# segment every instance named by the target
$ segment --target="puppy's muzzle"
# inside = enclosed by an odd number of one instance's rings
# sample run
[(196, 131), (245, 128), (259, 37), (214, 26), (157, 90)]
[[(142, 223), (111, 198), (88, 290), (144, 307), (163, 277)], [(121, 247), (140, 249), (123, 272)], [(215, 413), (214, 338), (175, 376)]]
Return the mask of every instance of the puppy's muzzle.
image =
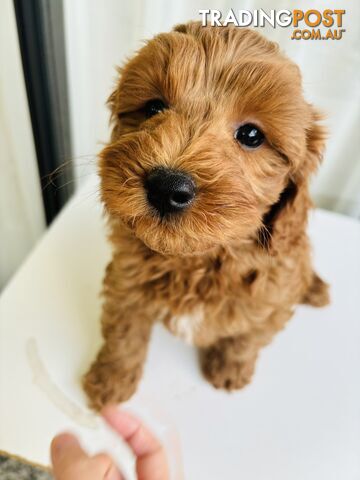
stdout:
[(196, 191), (195, 184), (191, 176), (183, 172), (178, 171), (165, 168), (156, 168), (147, 175), (144, 185), (147, 193), (147, 200), (162, 218), (168, 214), (181, 212), (188, 208), (195, 198)]

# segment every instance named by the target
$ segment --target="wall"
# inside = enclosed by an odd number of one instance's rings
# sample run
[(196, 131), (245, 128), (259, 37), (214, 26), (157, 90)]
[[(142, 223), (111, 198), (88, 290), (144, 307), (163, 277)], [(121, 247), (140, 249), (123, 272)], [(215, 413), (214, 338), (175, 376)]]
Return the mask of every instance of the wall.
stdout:
[[(163, 0), (133, 0), (129, 2), (114, 0), (64, 0), (70, 96), (71, 102), (72, 130), (77, 177), (80, 184), (95, 167), (96, 153), (108, 136), (108, 113), (104, 104), (111, 90), (115, 74), (114, 68), (141, 46), (142, 41), (158, 32), (168, 30), (175, 24), (191, 19), (199, 20), (198, 9), (203, 8), (215, 8), (226, 12), (230, 7), (235, 10), (260, 8), (269, 9), (294, 8), (293, 2), (270, 0), (263, 1)], [(288, 28), (267, 29), (266, 34), (270, 39), (278, 41), (291, 58), (299, 64), (303, 72), (305, 93), (308, 99), (326, 112), (330, 136), (324, 163), (312, 186), (313, 194), (318, 205), (360, 218), (360, 167), (357, 137), (359, 129), (360, 93), (359, 77), (360, 65), (359, 30), (359, 0), (328, 0), (325, 6), (322, 0), (298, 2), (297, 8), (305, 9), (345, 8), (344, 27), (346, 31), (341, 41), (291, 41)]]
[(0, 290), (11, 276), (41, 235), (45, 228), (43, 208), (38, 176), (36, 157), (34, 148), (21, 62), (13, 4), (12, 0), (1, 0), (0, 29), (0, 173)]

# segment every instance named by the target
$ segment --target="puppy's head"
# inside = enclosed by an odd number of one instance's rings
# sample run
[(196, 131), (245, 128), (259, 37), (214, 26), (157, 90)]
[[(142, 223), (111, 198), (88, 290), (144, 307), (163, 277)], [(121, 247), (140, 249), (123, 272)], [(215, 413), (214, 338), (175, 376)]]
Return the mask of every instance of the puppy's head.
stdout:
[(253, 31), (236, 28), (201, 27), (198, 23), (177, 26), (171, 33), (159, 35), (145, 45), (122, 70), (118, 86), (109, 99), (114, 127), (110, 144), (101, 152), (100, 163), (102, 198), (110, 215), (119, 218), (152, 250), (171, 255), (199, 254), (215, 247), (233, 242), (253, 242), (266, 221), (273, 220), (294, 196), (319, 161), (323, 144), (322, 129), (316, 125), (317, 116), (303, 98), (299, 69), (279, 52), (278, 47)]

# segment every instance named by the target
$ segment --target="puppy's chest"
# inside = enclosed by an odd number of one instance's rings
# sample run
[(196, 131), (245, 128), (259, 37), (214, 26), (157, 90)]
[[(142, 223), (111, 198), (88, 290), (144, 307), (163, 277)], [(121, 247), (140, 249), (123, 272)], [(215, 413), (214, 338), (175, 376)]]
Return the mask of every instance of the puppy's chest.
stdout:
[(226, 316), (232, 317), (232, 304), (246, 301), (252, 296), (251, 291), (259, 277), (258, 271), (245, 263), (237, 265), (232, 262), (214, 261), (205, 265), (194, 263), (192, 267), (186, 268), (186, 264), (177, 269), (169, 270), (162, 275), (158, 275), (149, 285), (149, 290), (152, 300), (159, 303), (161, 313), (160, 319), (172, 333), (189, 343), (207, 343), (208, 337), (213, 335), (219, 328), (218, 322), (223, 323)]
[(196, 338), (199, 333), (204, 326), (205, 318), (204, 313), (204, 309), (200, 306), (190, 313), (176, 315), (172, 315), (171, 312), (167, 312), (164, 319), (162, 319), (166, 327), (175, 335), (179, 337), (187, 343), (191, 344), (195, 343)]
[(219, 299), (239, 294), (245, 288), (247, 291), (249, 284), (249, 280), (251, 284), (257, 275), (253, 269), (247, 268), (242, 269), (231, 265), (229, 269), (225, 265), (221, 267), (215, 262), (205, 266), (194, 262), (193, 265), (185, 263), (177, 268), (164, 269), (164, 271), (155, 273), (156, 278), (151, 279), (148, 283), (147, 288), (153, 299), (166, 303), (169, 308), (175, 312), (186, 311), (192, 311), (198, 304), (206, 304), (217, 303)]

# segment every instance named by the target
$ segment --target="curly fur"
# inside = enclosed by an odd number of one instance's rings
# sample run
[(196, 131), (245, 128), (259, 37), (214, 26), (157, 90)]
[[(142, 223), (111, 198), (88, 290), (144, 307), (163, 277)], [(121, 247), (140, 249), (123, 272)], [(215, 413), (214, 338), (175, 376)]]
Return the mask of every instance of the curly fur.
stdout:
[[(279, 51), (278, 46), (249, 29), (202, 27), (197, 23), (176, 26), (172, 32), (159, 35), (149, 42), (121, 69), (119, 82), (109, 100), (113, 124), (112, 139), (100, 155), (101, 194), (109, 219), (113, 258), (106, 271), (102, 323), (104, 344), (83, 382), (93, 408), (98, 409), (107, 403), (124, 401), (133, 394), (141, 377), (152, 326), (155, 321), (161, 321), (173, 332), (184, 337), (198, 347), (204, 376), (215, 386), (229, 390), (242, 387), (250, 381), (258, 353), (286, 323), (293, 313), (295, 304), (304, 302), (320, 307), (328, 302), (327, 285), (313, 272), (306, 229), (308, 211), (311, 206), (308, 188), (309, 175), (316, 171), (322, 156), (325, 134), (318, 113), (303, 98), (299, 68)], [(190, 173), (196, 184), (197, 198), (188, 210), (179, 216), (160, 219), (152, 210), (147, 201), (144, 185), (145, 175), (155, 167), (168, 167)], [(234, 140), (234, 130), (245, 121), (257, 124), (265, 132), (266, 142), (256, 150), (246, 150)], [(150, 99), (163, 99), (170, 108), (149, 119), (144, 116), (144, 106)]]

